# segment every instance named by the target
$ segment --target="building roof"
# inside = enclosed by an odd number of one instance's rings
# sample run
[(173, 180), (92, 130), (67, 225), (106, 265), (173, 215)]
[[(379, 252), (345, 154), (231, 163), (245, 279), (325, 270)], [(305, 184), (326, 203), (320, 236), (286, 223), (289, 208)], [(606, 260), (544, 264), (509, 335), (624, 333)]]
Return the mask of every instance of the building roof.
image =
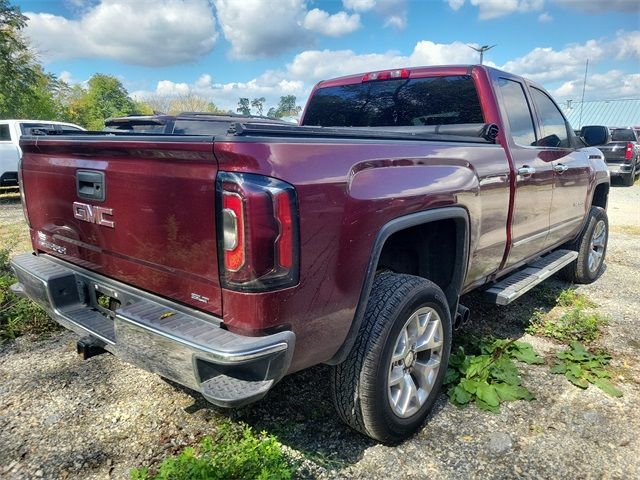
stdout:
[(572, 127), (578, 129), (586, 125), (602, 125), (613, 127), (640, 126), (640, 98), (635, 99), (628, 99), (597, 101), (587, 101), (583, 102), (573, 101), (567, 101), (560, 106)]

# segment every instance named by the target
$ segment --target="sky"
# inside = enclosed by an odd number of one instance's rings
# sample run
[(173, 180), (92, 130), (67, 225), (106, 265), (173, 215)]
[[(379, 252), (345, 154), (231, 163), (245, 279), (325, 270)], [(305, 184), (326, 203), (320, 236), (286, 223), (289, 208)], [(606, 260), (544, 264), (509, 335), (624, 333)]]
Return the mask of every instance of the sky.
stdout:
[(430, 65), (479, 63), (479, 56), (470, 46), (496, 45), (485, 54), (485, 63), (526, 77), (545, 86), (559, 102), (581, 99), (587, 59), (588, 67), (585, 100), (640, 98), (640, 0), (12, 0), (29, 19), (25, 34), (48, 71), (71, 83), (83, 83), (95, 73), (116, 75), (134, 98), (143, 99), (150, 96), (173, 96), (190, 92), (207, 98), (219, 107), (235, 110), (239, 97), (265, 97), (267, 107), (276, 105), (280, 96), (294, 94), (302, 106), (316, 82), (333, 77), (392, 68)]

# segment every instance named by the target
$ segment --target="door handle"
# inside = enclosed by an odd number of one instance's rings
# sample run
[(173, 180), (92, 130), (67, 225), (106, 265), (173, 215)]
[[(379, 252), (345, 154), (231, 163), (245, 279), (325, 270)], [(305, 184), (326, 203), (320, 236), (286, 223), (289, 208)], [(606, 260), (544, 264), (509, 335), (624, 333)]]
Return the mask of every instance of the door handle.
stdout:
[(555, 172), (560, 173), (562, 173), (568, 170), (569, 168), (569, 167), (561, 163), (554, 165), (554, 168)]
[(536, 173), (536, 169), (534, 167), (530, 167), (525, 165), (525, 166), (519, 168), (517, 172), (519, 176), (520, 175), (524, 176), (527, 175), (531, 175), (535, 173)]
[(101, 172), (89, 170), (78, 170), (76, 173), (76, 180), (77, 194), (79, 198), (90, 200), (104, 201), (105, 197), (105, 185), (104, 172)]

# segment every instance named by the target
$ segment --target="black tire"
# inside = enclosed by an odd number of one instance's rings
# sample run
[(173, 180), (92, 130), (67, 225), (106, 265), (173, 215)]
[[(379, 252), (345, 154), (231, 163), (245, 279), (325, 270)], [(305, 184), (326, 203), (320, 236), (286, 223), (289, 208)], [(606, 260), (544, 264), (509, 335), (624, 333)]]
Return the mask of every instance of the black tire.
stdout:
[[(362, 324), (353, 348), (344, 362), (332, 368), (331, 376), (332, 394), (335, 407), (342, 420), (356, 430), (378, 441), (391, 444), (396, 443), (406, 438), (420, 428), (438, 396), (446, 371), (451, 345), (451, 318), (445, 295), (437, 285), (423, 278), (408, 275), (386, 272), (378, 275), (375, 279)], [(431, 383), (430, 391), (422, 390), (423, 404), (418, 408), (419, 402), (413, 406), (418, 411), (403, 418), (393, 411), (389, 381), (392, 368), (405, 371), (403, 378), (412, 374), (407, 364), (438, 362), (440, 369), (420, 378)], [(421, 318), (430, 325), (439, 318), (442, 327), (438, 334), (438, 346), (430, 350), (420, 352), (414, 343), (405, 359), (391, 363), (392, 356), (399, 345), (401, 332), (407, 330), (412, 317), (417, 319), (423, 311), (429, 311)], [(422, 383), (412, 376), (413, 385), (420, 391)]]
[(622, 182), (623, 186), (633, 186), (636, 176), (636, 166), (634, 165), (632, 169), (632, 171), (627, 174), (622, 175)]
[[(593, 282), (605, 271), (605, 261), (608, 239), (608, 219), (606, 211), (603, 208), (591, 206), (585, 227), (575, 241), (564, 247), (578, 252), (578, 256), (576, 260), (561, 271), (560, 276), (569, 282), (581, 284), (588, 284)], [(590, 256), (595, 249), (592, 243), (594, 236), (600, 236), (599, 226), (602, 222), (604, 226), (604, 235), (602, 243), (598, 250), (600, 255), (596, 263), (590, 266)]]

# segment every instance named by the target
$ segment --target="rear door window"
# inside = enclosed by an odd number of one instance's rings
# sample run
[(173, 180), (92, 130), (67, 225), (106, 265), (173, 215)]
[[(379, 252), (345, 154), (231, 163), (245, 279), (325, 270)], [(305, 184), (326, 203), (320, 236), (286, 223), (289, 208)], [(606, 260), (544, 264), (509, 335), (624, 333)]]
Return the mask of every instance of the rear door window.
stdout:
[(535, 130), (530, 107), (521, 84), (515, 81), (510, 80), (503, 78), (499, 78), (498, 83), (502, 96), (508, 119), (512, 137), (515, 143), (522, 146), (536, 146), (536, 141)]
[(482, 111), (474, 83), (469, 75), (400, 79), (366, 82), (340, 86), (320, 88), (312, 95), (302, 125), (319, 126), (354, 127), (417, 126), (474, 123), (484, 123)]
[(533, 102), (539, 117), (541, 137), (537, 142), (537, 146), (546, 147), (570, 148), (571, 144), (568, 134), (566, 121), (558, 108), (548, 95), (537, 88), (531, 88)]

